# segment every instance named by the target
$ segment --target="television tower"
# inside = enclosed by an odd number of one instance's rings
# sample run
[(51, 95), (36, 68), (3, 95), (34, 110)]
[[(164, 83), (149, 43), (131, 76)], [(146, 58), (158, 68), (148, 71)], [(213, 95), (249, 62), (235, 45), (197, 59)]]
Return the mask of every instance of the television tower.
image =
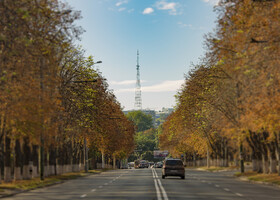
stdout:
[(134, 108), (137, 110), (142, 110), (142, 104), (141, 91), (140, 76), (140, 72), (139, 57), (139, 52), (137, 49), (137, 63), (136, 67), (137, 71), (136, 83), (135, 96), (135, 103)]

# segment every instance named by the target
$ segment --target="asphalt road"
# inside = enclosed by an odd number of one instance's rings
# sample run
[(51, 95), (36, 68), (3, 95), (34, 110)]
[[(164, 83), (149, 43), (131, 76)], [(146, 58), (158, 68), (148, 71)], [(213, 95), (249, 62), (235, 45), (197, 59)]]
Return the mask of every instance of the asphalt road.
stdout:
[(280, 189), (275, 187), (249, 183), (240, 181), (232, 177), (228, 173), (224, 172), (213, 173), (202, 171), (190, 170), (186, 170), (186, 179), (184, 180), (177, 177), (168, 177), (165, 179), (161, 179), (161, 169), (128, 169), (126, 170), (119, 170), (104, 172), (103, 173), (73, 180), (60, 184), (15, 195), (15, 196), (2, 199), (11, 200), (76, 200), (83, 199), (87, 200), (91, 199), (102, 200), (114, 199), (123, 200), (131, 200), (135, 199), (142, 200), (171, 200), (175, 199), (206, 200), (233, 200), (241, 199), (252, 200), (280, 200)]

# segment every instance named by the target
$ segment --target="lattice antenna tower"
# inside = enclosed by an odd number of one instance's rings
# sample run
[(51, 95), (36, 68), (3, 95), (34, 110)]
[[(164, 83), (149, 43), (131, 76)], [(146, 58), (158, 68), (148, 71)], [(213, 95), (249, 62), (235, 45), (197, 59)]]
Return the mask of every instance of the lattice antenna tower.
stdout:
[(140, 76), (140, 72), (139, 57), (139, 52), (137, 49), (137, 63), (136, 67), (137, 71), (136, 83), (135, 96), (135, 104), (134, 106), (136, 110), (142, 110), (142, 104), (141, 91)]

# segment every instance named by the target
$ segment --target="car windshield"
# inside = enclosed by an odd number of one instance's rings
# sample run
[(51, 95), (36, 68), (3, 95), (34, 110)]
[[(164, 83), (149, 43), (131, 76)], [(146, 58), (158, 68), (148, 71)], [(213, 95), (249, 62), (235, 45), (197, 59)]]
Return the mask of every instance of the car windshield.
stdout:
[(180, 160), (167, 160), (165, 164), (168, 165), (174, 166), (177, 165), (183, 165), (182, 161)]

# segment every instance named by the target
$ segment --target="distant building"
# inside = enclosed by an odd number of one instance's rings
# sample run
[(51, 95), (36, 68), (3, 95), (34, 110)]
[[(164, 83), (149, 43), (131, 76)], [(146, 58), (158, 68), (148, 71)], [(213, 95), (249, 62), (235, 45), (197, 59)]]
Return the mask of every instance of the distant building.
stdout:
[(175, 110), (172, 108), (167, 108), (163, 107), (161, 111), (157, 111), (156, 113), (155, 122), (155, 126), (157, 127), (161, 125), (163, 122), (164, 124), (165, 119)]

